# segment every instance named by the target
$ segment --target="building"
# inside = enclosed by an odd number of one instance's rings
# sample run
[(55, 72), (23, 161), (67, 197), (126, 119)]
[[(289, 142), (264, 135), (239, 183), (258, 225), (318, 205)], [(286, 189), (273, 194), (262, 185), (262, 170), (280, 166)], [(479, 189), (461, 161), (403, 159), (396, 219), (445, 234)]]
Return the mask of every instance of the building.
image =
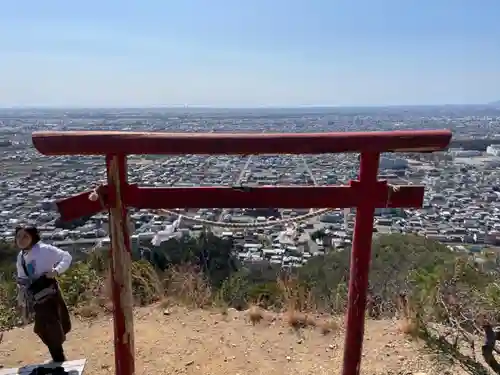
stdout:
[(408, 161), (405, 159), (397, 157), (390, 157), (382, 156), (380, 159), (380, 163), (379, 165), (380, 169), (385, 170), (391, 170), (406, 169), (408, 166)]
[(492, 144), (486, 148), (486, 153), (490, 155), (496, 156), (500, 156), (500, 145), (498, 144)]
[(449, 150), (449, 154), (453, 157), (474, 157), (481, 156), (481, 151), (475, 150), (465, 150), (461, 148), (455, 148)]

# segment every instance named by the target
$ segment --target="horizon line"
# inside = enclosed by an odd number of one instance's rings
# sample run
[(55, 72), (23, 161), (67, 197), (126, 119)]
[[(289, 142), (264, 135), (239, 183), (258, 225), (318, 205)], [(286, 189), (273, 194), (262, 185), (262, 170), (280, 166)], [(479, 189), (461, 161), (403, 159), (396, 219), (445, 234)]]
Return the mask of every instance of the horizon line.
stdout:
[(0, 106), (0, 110), (69, 110), (96, 109), (101, 110), (120, 109), (124, 110), (129, 109), (202, 109), (229, 110), (252, 110), (275, 109), (331, 109), (354, 108), (380, 108), (423, 107), (443, 107), (476, 106), (491, 106), (500, 105), (500, 100), (499, 102), (456, 104), (451, 103), (445, 104), (399, 104), (377, 105), (295, 105), (291, 106), (283, 105), (266, 105), (244, 106), (222, 106), (200, 105), (167, 105), (145, 106), (87, 106), (81, 105), (65, 106), (43, 105), (36, 105)]

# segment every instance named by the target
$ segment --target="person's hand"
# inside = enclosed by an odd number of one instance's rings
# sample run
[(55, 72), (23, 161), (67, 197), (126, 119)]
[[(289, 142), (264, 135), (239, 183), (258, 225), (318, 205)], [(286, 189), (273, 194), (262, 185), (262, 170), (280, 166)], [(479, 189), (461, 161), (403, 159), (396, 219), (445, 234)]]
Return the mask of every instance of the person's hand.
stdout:
[(52, 270), (51, 271), (46, 273), (45, 275), (48, 279), (49, 278), (53, 279), (57, 277), (58, 274), (54, 269)]

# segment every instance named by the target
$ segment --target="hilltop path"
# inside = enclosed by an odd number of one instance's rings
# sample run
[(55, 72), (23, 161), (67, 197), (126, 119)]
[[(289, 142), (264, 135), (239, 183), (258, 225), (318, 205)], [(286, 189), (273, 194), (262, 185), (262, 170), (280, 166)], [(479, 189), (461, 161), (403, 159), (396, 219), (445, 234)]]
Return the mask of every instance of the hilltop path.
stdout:
[[(247, 320), (244, 313), (230, 309), (227, 315), (216, 312), (197, 310), (188, 312), (181, 308), (173, 308), (166, 313), (157, 306), (137, 309), (135, 313), (136, 347), (136, 366), (138, 375), (164, 374), (243, 375), (306, 375), (340, 374), (344, 331), (340, 330), (324, 336), (319, 329), (305, 329), (300, 336), (280, 319), (274, 321), (266, 320), (254, 326)], [(390, 321), (368, 321), (362, 366), (362, 374), (447, 374), (467, 374), (458, 366), (446, 367), (446, 372), (434, 361), (432, 356), (423, 352), (421, 344), (409, 339), (399, 332), (397, 323)], [(112, 338), (112, 321), (109, 315), (90, 322), (75, 319), (73, 331), (69, 335), (66, 350), (69, 359), (88, 358), (86, 373), (95, 375), (114, 374), (114, 364)], [(0, 348), (0, 363), (4, 368), (44, 362), (49, 358), (45, 349), (32, 332), (32, 326), (5, 332)]]

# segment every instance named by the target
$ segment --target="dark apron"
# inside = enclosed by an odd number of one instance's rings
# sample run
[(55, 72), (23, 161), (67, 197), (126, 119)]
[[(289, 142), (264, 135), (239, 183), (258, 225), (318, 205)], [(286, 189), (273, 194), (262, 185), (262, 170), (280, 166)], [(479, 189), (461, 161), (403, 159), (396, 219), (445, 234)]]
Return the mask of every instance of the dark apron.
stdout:
[(66, 334), (70, 332), (71, 328), (71, 322), (69, 312), (60, 290), (58, 289), (57, 293), (41, 303), (34, 305), (34, 331), (40, 338), (44, 344), (50, 348), (58, 347), (62, 345), (66, 339)]

